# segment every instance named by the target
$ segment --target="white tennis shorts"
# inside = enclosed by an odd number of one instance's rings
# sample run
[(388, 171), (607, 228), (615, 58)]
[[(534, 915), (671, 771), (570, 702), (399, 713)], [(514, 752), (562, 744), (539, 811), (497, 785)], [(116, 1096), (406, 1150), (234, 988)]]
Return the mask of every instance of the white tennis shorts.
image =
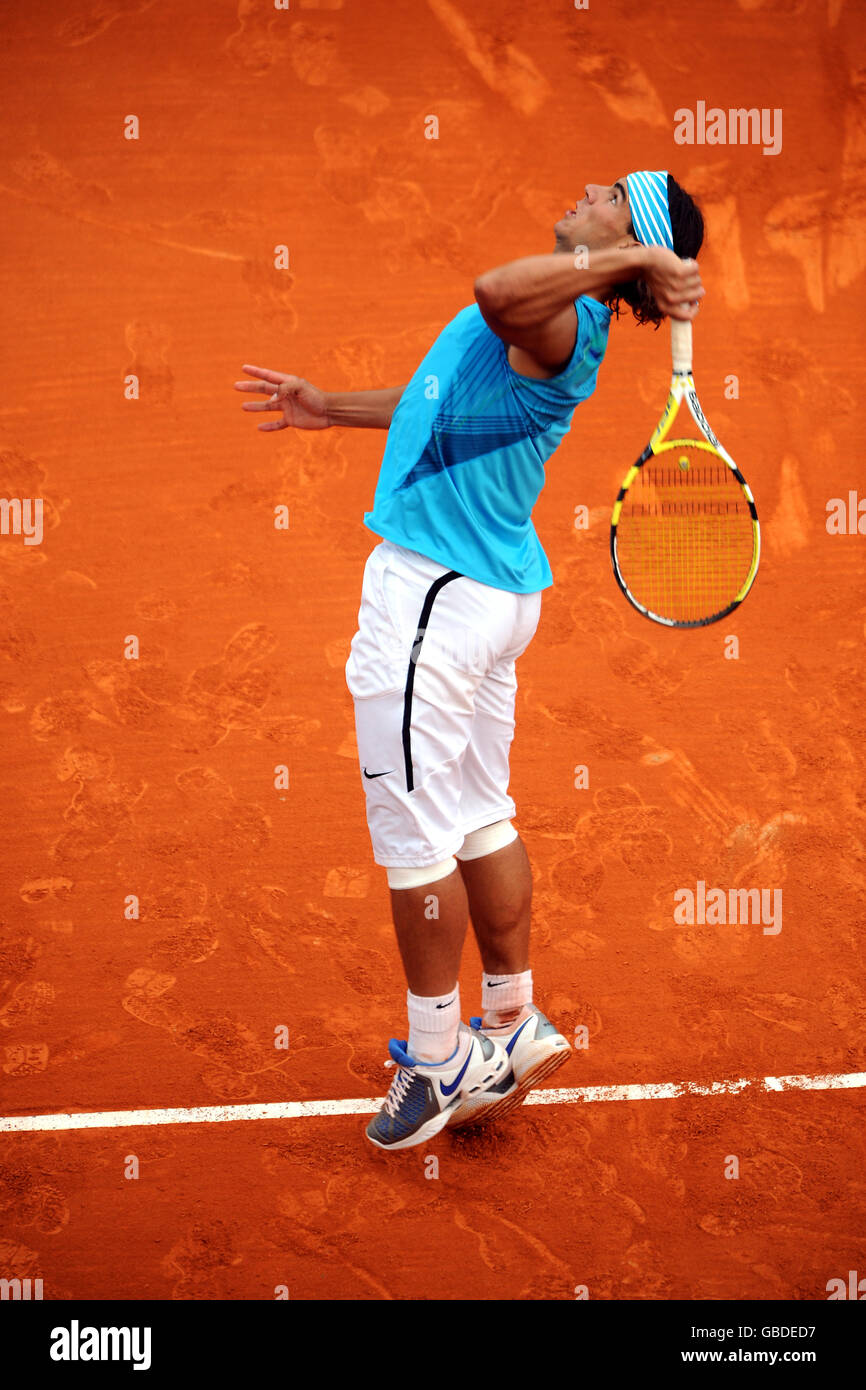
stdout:
[(469, 832), (515, 815), (515, 805), (508, 793), (510, 747), (515, 729), (516, 661), (534, 636), (540, 616), (542, 592), (519, 594), (485, 585), (386, 539), (372, 550), (365, 567), (358, 624), (345, 670), (348, 688), (353, 697), (360, 771), (375, 862), (385, 867), (428, 867), (455, 855)]

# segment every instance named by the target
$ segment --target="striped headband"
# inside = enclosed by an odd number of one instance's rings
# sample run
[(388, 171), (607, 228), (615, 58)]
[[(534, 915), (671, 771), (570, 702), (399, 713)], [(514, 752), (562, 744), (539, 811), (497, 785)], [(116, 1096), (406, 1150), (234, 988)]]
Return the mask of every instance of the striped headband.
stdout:
[(645, 246), (660, 245), (673, 251), (674, 247), (667, 192), (668, 171), (641, 171), (627, 175), (627, 180), (631, 217), (636, 239)]

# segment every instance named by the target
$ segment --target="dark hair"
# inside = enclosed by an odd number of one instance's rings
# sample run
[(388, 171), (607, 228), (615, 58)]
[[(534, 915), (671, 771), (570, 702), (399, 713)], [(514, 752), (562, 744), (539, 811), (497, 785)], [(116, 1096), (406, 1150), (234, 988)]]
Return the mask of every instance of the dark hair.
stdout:
[[(677, 182), (672, 175), (668, 174), (667, 187), (675, 253), (682, 258), (695, 258), (704, 240), (704, 220), (700, 209), (694, 200)], [(639, 324), (652, 323), (657, 329), (666, 316), (658, 308), (644, 280), (635, 280), (614, 286), (605, 302), (618, 317), (623, 307), (630, 309)], [(634, 228), (630, 224), (629, 234), (634, 236)]]

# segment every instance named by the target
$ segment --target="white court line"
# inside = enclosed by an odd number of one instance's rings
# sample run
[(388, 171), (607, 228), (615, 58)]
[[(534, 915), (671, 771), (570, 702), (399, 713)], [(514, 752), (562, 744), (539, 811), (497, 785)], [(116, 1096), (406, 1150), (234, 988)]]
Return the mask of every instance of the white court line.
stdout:
[[(374, 1114), (381, 1108), (381, 1098), (354, 1099), (161, 1109), (0, 1117), (0, 1133), (53, 1130), (57, 1131), (181, 1124), (293, 1119), (311, 1117)], [(666, 1100), (691, 1095), (703, 1096), (734, 1095), (749, 1089), (768, 1092), (866, 1088), (866, 1071), (857, 1073), (748, 1078), (709, 1083), (683, 1082), (679, 1083), (637, 1084), (542, 1090), (531, 1093), (525, 1103), (531, 1105), (587, 1103), (629, 1100)]]

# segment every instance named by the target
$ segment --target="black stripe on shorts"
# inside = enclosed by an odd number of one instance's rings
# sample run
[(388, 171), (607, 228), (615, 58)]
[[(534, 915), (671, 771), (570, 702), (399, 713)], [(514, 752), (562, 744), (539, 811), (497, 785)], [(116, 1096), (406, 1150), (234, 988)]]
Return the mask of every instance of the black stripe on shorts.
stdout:
[(451, 570), (437, 578), (428, 590), (423, 603), (412, 648), (404, 693), (402, 736), (407, 791), (414, 791), (414, 786), (411, 746), (411, 719), (415, 669), (435, 598), (444, 585), (454, 579), (464, 576), (458, 572)]

